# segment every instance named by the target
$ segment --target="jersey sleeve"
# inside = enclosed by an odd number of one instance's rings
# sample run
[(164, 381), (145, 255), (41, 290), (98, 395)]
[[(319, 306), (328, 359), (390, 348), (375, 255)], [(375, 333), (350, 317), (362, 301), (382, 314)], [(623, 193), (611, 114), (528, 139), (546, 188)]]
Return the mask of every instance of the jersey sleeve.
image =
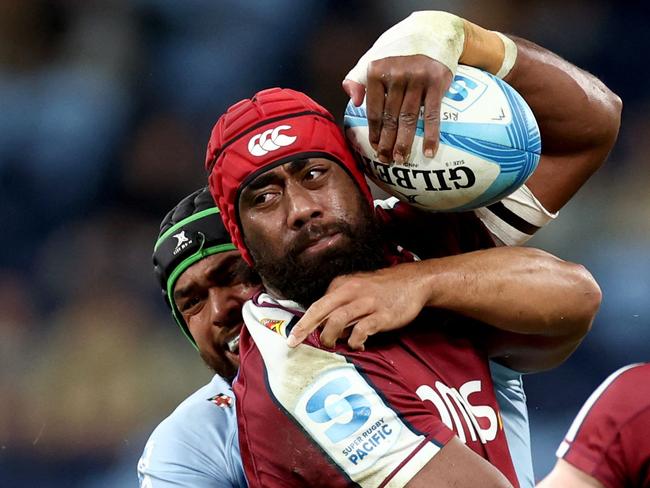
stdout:
[[(488, 206), (477, 209), (472, 212), (481, 222), (497, 245), (515, 246), (524, 244), (540, 229), (556, 218), (559, 213), (552, 213), (545, 209), (541, 203), (527, 187), (524, 185), (517, 190), (500, 201)], [(417, 211), (409, 211), (412, 207), (399, 201), (395, 196), (386, 199), (374, 201), (375, 207), (391, 214), (391, 219), (403, 220), (412, 225), (412, 215), (417, 215)], [(459, 216), (463, 213), (429, 213), (429, 222), (433, 222), (433, 226), (437, 233), (440, 224), (437, 220), (442, 220), (445, 215)], [(465, 221), (464, 227), (468, 227)]]
[(509, 448), (514, 466), (521, 488), (531, 488), (535, 486), (531, 447), (529, 421), (526, 400), (526, 396), (523, 386), (522, 374), (496, 362), (490, 360), (490, 370)]
[(622, 368), (611, 375), (593, 393), (581, 409), (556, 453), (558, 457), (563, 459), (578, 469), (593, 477), (609, 488), (624, 486), (647, 486), (650, 481), (650, 441), (647, 434), (650, 423), (650, 364), (634, 364)]
[(210, 404), (206, 397), (205, 404), (197, 408), (184, 409), (181, 416), (176, 412), (160, 424), (152, 434), (145, 447), (137, 467), (140, 488), (162, 488), (181, 487), (206, 488), (211, 487), (222, 488), (247, 487), (241, 466), (236, 433), (236, 421), (233, 407), (232, 413)]
[(498, 244), (512, 246), (523, 245), (540, 229), (556, 218), (558, 213), (549, 213), (528, 188), (524, 185), (504, 199), (491, 205), (477, 209), (474, 212), (493, 236)]

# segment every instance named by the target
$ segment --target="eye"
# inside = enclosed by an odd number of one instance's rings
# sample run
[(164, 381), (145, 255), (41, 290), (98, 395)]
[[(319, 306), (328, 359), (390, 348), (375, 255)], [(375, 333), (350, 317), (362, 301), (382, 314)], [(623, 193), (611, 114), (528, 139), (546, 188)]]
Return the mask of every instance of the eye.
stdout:
[(275, 193), (271, 192), (263, 192), (256, 194), (253, 199), (252, 202), (254, 206), (258, 206), (263, 205), (271, 201)]
[(312, 181), (317, 179), (323, 175), (327, 172), (327, 168), (317, 167), (313, 167), (306, 170), (303, 179), (307, 181)]
[(250, 195), (246, 197), (246, 202), (247, 200), (249, 208), (264, 208), (271, 205), (278, 200), (281, 195), (281, 190), (276, 186), (271, 187), (263, 188)]
[(201, 302), (201, 298), (198, 296), (192, 296), (183, 301), (179, 306), (179, 310), (183, 313), (191, 313)]

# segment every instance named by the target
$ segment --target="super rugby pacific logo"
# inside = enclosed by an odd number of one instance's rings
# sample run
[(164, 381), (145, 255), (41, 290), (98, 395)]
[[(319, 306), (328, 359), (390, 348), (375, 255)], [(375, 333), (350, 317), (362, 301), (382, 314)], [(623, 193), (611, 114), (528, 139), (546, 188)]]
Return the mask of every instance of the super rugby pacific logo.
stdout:
[(374, 464), (398, 442), (402, 425), (394, 411), (389, 408), (353, 367), (335, 368), (320, 376), (300, 398), (294, 414), (306, 429), (331, 456), (351, 474), (360, 473)]
[(272, 151), (274, 151), (292, 144), (296, 141), (297, 137), (281, 133), (292, 128), (288, 125), (281, 125), (255, 135), (249, 140), (248, 147), (250, 154), (260, 157), (265, 155)]
[(353, 434), (365, 424), (371, 414), (371, 406), (364, 396), (356, 393), (350, 393), (351, 383), (347, 377), (339, 377), (331, 380), (315, 392), (307, 401), (306, 410), (310, 419), (317, 423), (327, 423), (331, 424), (324, 430), (325, 434), (334, 444)]

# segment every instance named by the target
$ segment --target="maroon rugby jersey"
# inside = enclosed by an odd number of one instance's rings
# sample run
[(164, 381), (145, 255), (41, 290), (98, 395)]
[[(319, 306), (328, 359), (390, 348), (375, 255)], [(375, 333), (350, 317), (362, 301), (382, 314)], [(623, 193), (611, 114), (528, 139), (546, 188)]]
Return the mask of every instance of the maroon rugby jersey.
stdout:
[(589, 398), (580, 411), (557, 452), (558, 456), (585, 473), (593, 477), (609, 488), (621, 487), (634, 488), (650, 487), (650, 362), (625, 366), (609, 376)]
[[(445, 311), (426, 310), (408, 327), (370, 339), (364, 352), (350, 351), (340, 344), (334, 351), (322, 351), (316, 331), (296, 350), (286, 347), (286, 336), (300, 315), (297, 305), (287, 301), (276, 301), (267, 295), (262, 295), (244, 306), (245, 327), (240, 338), (240, 373), (234, 385), (237, 402), (240, 447), (248, 482), (252, 487), (345, 486), (403, 486), (455, 435), (502, 471), (514, 486), (518, 486), (502, 425), (488, 365), (487, 354), (477, 341), (470, 340), (475, 322)], [(398, 224), (390, 219), (397, 208), (381, 214), (398, 242), (404, 242), (421, 257), (450, 255), (492, 245), (491, 238), (473, 214), (435, 215), (423, 218), (404, 206)]]

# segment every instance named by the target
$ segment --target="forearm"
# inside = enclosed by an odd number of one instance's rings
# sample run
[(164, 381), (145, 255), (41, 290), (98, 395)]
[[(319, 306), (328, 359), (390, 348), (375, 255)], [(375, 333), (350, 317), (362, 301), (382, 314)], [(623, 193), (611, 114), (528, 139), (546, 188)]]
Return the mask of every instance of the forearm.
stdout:
[(502, 330), (517, 333), (552, 337), (569, 336), (582, 337), (587, 331), (599, 306), (601, 297), (599, 287), (588, 272), (581, 266), (563, 261), (543, 251), (529, 248), (502, 247), (420, 262), (421, 286), (429, 290), (426, 305), (450, 310), (481, 321)]

